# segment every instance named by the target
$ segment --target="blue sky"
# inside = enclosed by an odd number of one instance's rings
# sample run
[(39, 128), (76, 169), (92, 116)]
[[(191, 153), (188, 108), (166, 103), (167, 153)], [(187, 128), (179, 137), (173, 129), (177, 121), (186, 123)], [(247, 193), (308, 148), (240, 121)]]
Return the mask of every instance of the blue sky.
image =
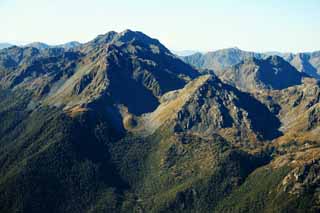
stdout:
[(222, 1), (210, 0), (104, 0), (0, 0), (0, 42), (23, 42), (40, 41), (52, 44), (62, 43), (73, 40), (84, 42), (93, 39), (96, 35), (105, 33), (111, 30), (120, 31), (127, 29), (138, 30), (158, 39), (165, 45), (171, 49), (178, 50), (198, 50), (205, 51), (238, 46), (243, 50), (295, 52), (320, 50), (320, 0), (226, 0)]

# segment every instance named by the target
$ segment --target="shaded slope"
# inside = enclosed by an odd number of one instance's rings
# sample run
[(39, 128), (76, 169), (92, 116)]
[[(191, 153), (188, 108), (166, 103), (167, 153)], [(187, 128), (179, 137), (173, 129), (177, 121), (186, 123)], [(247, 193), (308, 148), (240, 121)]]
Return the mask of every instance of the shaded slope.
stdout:
[[(230, 140), (237, 143), (255, 143), (262, 140), (268, 140), (272, 139), (280, 134), (277, 130), (280, 125), (279, 121), (268, 109), (268, 108), (256, 100), (248, 94), (243, 93), (232, 87), (223, 83), (215, 76), (208, 75), (200, 77), (187, 85), (184, 89), (166, 94), (163, 98), (162, 103), (155, 111), (144, 118), (148, 129), (155, 129), (165, 123), (173, 123), (175, 131), (180, 132), (191, 132), (207, 136), (213, 133), (218, 133)], [(266, 123), (270, 124), (270, 128), (264, 128)]]
[[(0, 142), (0, 212), (13, 212), (17, 211), (28, 212), (67, 212), (71, 211), (86, 212), (102, 197), (109, 195), (107, 202), (111, 211), (115, 211), (119, 193), (127, 188), (127, 184), (119, 176), (111, 162), (105, 143), (113, 139), (115, 135), (108, 125), (100, 117), (100, 122), (95, 114), (89, 113), (76, 119), (72, 119), (65, 115), (61, 110), (53, 108), (39, 108), (33, 111), (26, 111), (25, 108), (20, 108), (25, 101), (24, 97), (11, 94), (7, 98), (0, 100), (12, 104), (6, 110), (2, 111)], [(7, 116), (14, 111), (18, 116)], [(103, 134), (104, 141), (101, 141), (99, 134)], [(99, 123), (99, 133), (95, 132)], [(0, 91), (2, 95), (6, 91)], [(115, 193), (115, 189), (120, 190)], [(3, 129), (6, 125), (8, 128)]]
[(260, 100), (274, 113), (278, 116), (281, 121), (282, 125), (281, 129), (284, 133), (284, 135), (276, 140), (280, 143), (291, 143), (292, 141), (296, 141), (301, 145), (308, 141), (319, 143), (319, 125), (318, 120), (319, 116), (320, 88), (319, 83), (315, 79), (305, 78), (303, 84), (297, 86), (293, 86), (283, 90), (276, 90), (263, 93), (255, 93), (256, 98)]
[(320, 77), (320, 52), (318, 51), (310, 53), (301, 53), (284, 56), (284, 58), (292, 64), (298, 70), (307, 74), (312, 77), (319, 79)]
[(318, 51), (307, 53), (296, 53), (298, 54), (291, 53), (269, 52), (263, 53), (253, 52), (249, 52), (245, 51), (235, 48), (228, 48), (206, 53), (205, 54), (197, 53), (189, 56), (181, 57), (185, 62), (190, 64), (195, 67), (205, 70), (207, 69), (212, 70), (217, 74), (220, 75), (223, 70), (227, 69), (237, 64), (246, 59), (253, 57), (258, 59), (262, 59), (267, 58), (270, 56), (279, 56), (283, 58), (293, 66), (299, 71), (304, 73), (312, 77), (320, 79), (320, 52)]
[(223, 80), (236, 87), (244, 91), (250, 91), (252, 92), (256, 90), (275, 89), (277, 90), (286, 88), (295, 85), (301, 84), (303, 78), (307, 76), (299, 72), (292, 66), (282, 58), (278, 56), (272, 56), (264, 60), (261, 60), (253, 58), (247, 60), (231, 68), (224, 71), (220, 76)]
[[(211, 212), (215, 210), (235, 212), (248, 211), (290, 211), (319, 210), (319, 97), (319, 84), (314, 81), (297, 83), (302, 75), (276, 56), (266, 60), (250, 59), (254, 63), (242, 77), (247, 84), (237, 85), (245, 88), (249, 86), (255, 90), (252, 94), (242, 92), (218, 79), (215, 75), (203, 75), (198, 77), (198, 72), (175, 57), (158, 41), (138, 32), (127, 30), (121, 33), (112, 32), (99, 36), (92, 41), (72, 49), (55, 48), (43, 49), (13, 47), (0, 52), (0, 212)], [(259, 70), (261, 66), (269, 69)]]
[(237, 188), (252, 170), (261, 165), (268, 162), (268, 158), (261, 155), (254, 156), (232, 148), (223, 138), (218, 135), (213, 135), (209, 138), (203, 138), (195, 134), (175, 133), (165, 125), (158, 129), (155, 133), (146, 138), (146, 141), (142, 142), (129, 136), (124, 140), (114, 144), (118, 154), (114, 157), (118, 164), (122, 169), (120, 174), (124, 174), (127, 178), (133, 178), (133, 188), (135, 193), (138, 197), (136, 201), (137, 205), (144, 211), (149, 212), (210, 212), (224, 196), (228, 195), (233, 189)]
[(6, 88), (21, 88), (31, 90), (35, 99), (45, 104), (69, 108), (78, 107), (85, 108), (89, 104), (101, 100), (115, 106), (112, 110), (118, 107), (125, 108), (131, 113), (138, 115), (152, 111), (157, 107), (160, 96), (168, 91), (181, 88), (189, 81), (199, 75), (198, 71), (183, 62), (173, 54), (157, 40), (151, 38), (140, 32), (127, 30), (120, 33), (112, 32), (102, 35), (87, 43), (71, 49), (55, 48), (38, 48), (27, 47), (23, 48), (13, 47), (0, 52), (0, 85)]

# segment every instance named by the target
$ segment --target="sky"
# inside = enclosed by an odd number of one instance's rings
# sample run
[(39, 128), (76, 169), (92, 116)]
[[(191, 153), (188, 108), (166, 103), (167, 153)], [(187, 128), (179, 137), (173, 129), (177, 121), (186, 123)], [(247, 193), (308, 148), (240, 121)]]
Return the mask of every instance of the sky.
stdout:
[(88, 41), (99, 35), (112, 30), (120, 32), (126, 29), (141, 31), (150, 36), (159, 39), (164, 45), (173, 50), (191, 50), (206, 51), (232, 47), (237, 47), (244, 50), (263, 52), (267, 51), (300, 52), (320, 50), (320, 0), (225, 0), (221, 1), (213, 0), (85, 0), (0, 0), (0, 42), (23, 43), (38, 41), (50, 44), (59, 44), (75, 40), (82, 42)]

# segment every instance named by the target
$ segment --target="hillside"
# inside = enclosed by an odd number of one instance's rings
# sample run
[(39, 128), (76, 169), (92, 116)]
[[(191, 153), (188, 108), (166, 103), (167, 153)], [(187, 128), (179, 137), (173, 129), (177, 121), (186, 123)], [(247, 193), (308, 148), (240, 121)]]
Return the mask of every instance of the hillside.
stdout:
[(319, 118), (320, 86), (318, 81), (300, 72), (280, 57), (256, 58), (254, 53), (246, 53), (244, 57), (239, 50), (234, 50), (234, 57), (224, 58), (232, 67), (223, 67), (224, 72), (205, 74), (182, 61), (157, 40), (139, 32), (127, 30), (119, 33), (113, 31), (100, 35), (86, 43), (70, 47), (11, 47), (0, 51), (0, 212), (196, 212), (318, 212), (320, 208), (319, 190), (320, 140)]
[(302, 83), (303, 78), (308, 76), (303, 74), (299, 72), (292, 66), (282, 58), (278, 56), (271, 56), (265, 59), (249, 58), (238, 64), (234, 66), (219, 73), (220, 78), (226, 82), (236, 87), (241, 90), (249, 92), (272, 89), (273, 90), (279, 90), (287, 88), (291, 86), (298, 85)]

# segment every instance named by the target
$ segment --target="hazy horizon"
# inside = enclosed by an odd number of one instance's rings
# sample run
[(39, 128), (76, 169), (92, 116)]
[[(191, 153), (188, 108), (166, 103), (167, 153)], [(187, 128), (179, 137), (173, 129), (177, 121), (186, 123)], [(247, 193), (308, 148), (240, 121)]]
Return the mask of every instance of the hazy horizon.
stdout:
[(227, 1), (221, 2), (205, 0), (194, 2), (180, 1), (170, 2), (169, 0), (155, 1), (140, 0), (133, 2), (127, 0), (113, 1), (91, 0), (90, 2), (73, 0), (67, 1), (58, 0), (54, 2), (46, 0), (31, 0), (27, 1), (17, 0), (0, 0), (0, 17), (3, 22), (0, 32), (0, 43), (24, 44), (32, 42), (42, 42), (53, 45), (65, 43), (71, 41), (87, 42), (97, 36), (113, 30), (119, 32), (128, 29), (139, 31), (159, 40), (170, 49), (175, 51), (192, 50), (204, 52), (233, 47), (248, 51), (266, 52), (270, 51), (289, 52), (308, 52), (320, 50), (320, 12), (320, 2), (316, 0), (302, 1), (295, 0), (278, 2), (274, 0), (266, 2), (257, 2), (252, 0), (240, 1)]

